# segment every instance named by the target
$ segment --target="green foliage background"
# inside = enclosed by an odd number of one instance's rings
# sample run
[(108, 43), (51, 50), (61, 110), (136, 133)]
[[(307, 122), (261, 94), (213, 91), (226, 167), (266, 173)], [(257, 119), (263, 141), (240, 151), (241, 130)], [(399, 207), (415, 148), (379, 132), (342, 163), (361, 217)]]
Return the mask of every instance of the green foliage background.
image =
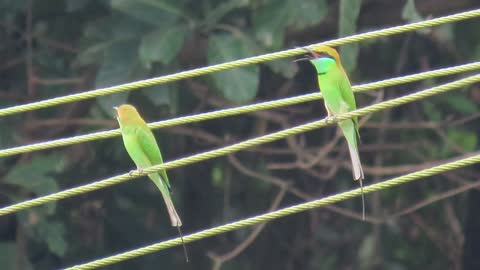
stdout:
[[(448, 1), (393, 1), (388, 6), (379, 0), (305, 0), (301, 1), (249, 0), (109, 0), (68, 0), (64, 1), (0, 0), (0, 108), (82, 91), (119, 84), (335, 38), (369, 30), (421, 20), (430, 15), (435, 17), (480, 7), (474, 0)], [(403, 215), (403, 210), (471, 181), (478, 181), (478, 168), (472, 167), (366, 197), (370, 222), (359, 221), (360, 201), (355, 199), (336, 206), (342, 209), (321, 209), (271, 222), (247, 248), (222, 264), (219, 258), (239, 245), (250, 235), (252, 229), (240, 230), (187, 245), (192, 262), (185, 264), (181, 248), (171, 249), (111, 266), (107, 269), (255, 269), (470, 269), (469, 245), (480, 240), (469, 234), (474, 208), (468, 199), (480, 196), (478, 191), (470, 191)], [(285, 206), (355, 187), (348, 164), (349, 160), (343, 140), (331, 146), (336, 129), (327, 128), (211, 161), (169, 171), (175, 202), (184, 222), (183, 231), (187, 233), (267, 211), (285, 182), (289, 185), (280, 205)], [(144, 179), (68, 199), (0, 218), (0, 264), (2, 269), (57, 269), (175, 237), (176, 230), (170, 227), (161, 197), (154, 185)], [(127, 102), (136, 105), (148, 121), (158, 120), (317, 91), (316, 79), (309, 63), (283, 59), (275, 61), (143, 89), (6, 117), (0, 119), (0, 149), (118, 127), (111, 107)], [(370, 116), (362, 128), (361, 154), (369, 183), (430, 166), (435, 162), (463, 156), (478, 150), (480, 89), (472, 87)], [(476, 61), (480, 55), (479, 19), (477, 19), (341, 47), (342, 59), (354, 84)], [(6, 205), (98, 180), (133, 169), (120, 138), (116, 138), (0, 159), (0, 204)], [(321, 103), (314, 102), (291, 107), (164, 129), (155, 132), (166, 160), (171, 160), (323, 117), (325, 112)], [(445, 82), (445, 77), (381, 90), (356, 96), (360, 107)]]

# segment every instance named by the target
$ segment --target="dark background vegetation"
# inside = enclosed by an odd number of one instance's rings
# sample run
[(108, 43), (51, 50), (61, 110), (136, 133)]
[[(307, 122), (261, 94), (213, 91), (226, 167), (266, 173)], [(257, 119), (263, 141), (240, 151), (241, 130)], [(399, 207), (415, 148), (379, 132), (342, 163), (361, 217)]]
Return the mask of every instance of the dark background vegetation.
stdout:
[[(156, 0), (67, 1), (0, 0), (0, 107), (7, 107), (137, 80), (332, 39), (354, 33), (422, 20), (480, 7), (477, 0), (357, 1), (304, 0)], [(366, 196), (368, 221), (361, 222), (359, 197), (327, 208), (300, 213), (270, 222), (264, 227), (246, 228), (189, 244), (191, 263), (185, 263), (180, 246), (111, 266), (106, 269), (480, 269), (478, 264), (480, 187), (479, 167), (472, 166)], [(174, 201), (184, 221), (184, 234), (357, 187), (351, 176), (345, 142), (329, 127), (211, 160), (169, 171), (174, 191)], [(177, 231), (169, 225), (164, 205), (158, 190), (145, 178), (60, 201), (0, 218), (0, 269), (58, 269), (175, 237)], [(156, 121), (259, 101), (276, 99), (317, 91), (316, 79), (309, 62), (293, 62), (293, 57), (157, 86), (0, 118), (0, 149), (9, 147), (116, 128), (112, 106), (127, 102), (136, 105), (148, 121)], [(463, 89), (364, 117), (361, 121), (362, 142), (360, 150), (368, 184), (470, 155), (478, 150), (480, 89), (475, 85)], [(475, 19), (341, 47), (342, 56), (353, 84), (372, 81), (476, 61), (480, 55), (480, 19)], [(0, 159), (0, 205), (6, 205), (124, 173), (134, 168), (119, 137)], [(323, 103), (316, 101), (299, 105), (158, 130), (154, 132), (168, 161), (325, 117)], [(465, 75), (456, 75), (449, 78), (437, 78), (357, 95), (357, 104), (361, 107), (446, 82)]]

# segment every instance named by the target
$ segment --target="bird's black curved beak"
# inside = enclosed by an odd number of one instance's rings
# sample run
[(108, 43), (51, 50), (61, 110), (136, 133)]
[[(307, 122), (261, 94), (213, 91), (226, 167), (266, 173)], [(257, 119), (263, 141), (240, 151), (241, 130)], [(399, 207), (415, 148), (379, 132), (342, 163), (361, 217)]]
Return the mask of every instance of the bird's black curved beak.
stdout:
[(303, 56), (305, 57), (294, 60), (294, 62), (305, 61), (309, 61), (315, 58), (316, 58), (317, 53), (315, 52), (311, 49), (307, 47), (299, 47), (304, 50), (310, 54)]
[(318, 58), (321, 57), (321, 51), (320, 53), (315, 51), (310, 48), (306, 47), (301, 47), (305, 50), (309, 53), (310, 53), (310, 57), (311, 57), (310, 59)]

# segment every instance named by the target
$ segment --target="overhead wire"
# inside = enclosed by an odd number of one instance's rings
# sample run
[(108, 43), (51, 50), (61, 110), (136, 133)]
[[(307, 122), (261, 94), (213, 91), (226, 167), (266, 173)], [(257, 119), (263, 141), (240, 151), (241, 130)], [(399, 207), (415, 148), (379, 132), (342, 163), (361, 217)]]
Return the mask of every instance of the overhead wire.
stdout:
[[(57, 105), (89, 99), (97, 97), (151, 86), (209, 74), (239, 67), (275, 60), (282, 58), (295, 56), (306, 53), (304, 48), (296, 48), (237, 60), (185, 71), (163, 76), (128, 83), (64, 96), (49, 99), (11, 107), (0, 109), (0, 117), (39, 109)], [(313, 48), (318, 45), (337, 46), (349, 43), (387, 36), (439, 25), (473, 18), (480, 16), (480, 9), (476, 9), (469, 11), (463, 12), (419, 22), (387, 28), (349, 36), (337, 39), (305, 46), (305, 48)]]
[[(321, 92), (315, 91), (315, 93), (308, 94), (242, 106), (186, 116), (149, 123), (148, 126), (152, 129), (156, 129), (169, 127), (177, 125), (186, 124), (237, 115), (262, 110), (272, 109), (283, 106), (289, 106), (305, 102), (318, 100), (322, 98)], [(363, 92), (380, 88), (393, 86), (395, 85), (409, 83), (420, 80), (442, 76), (452, 75), (457, 73), (473, 71), (480, 69), (480, 61), (471, 63), (408, 75), (354, 86), (351, 88), (355, 92)], [(18, 154), (26, 153), (71, 145), (96, 140), (111, 138), (121, 134), (118, 128), (113, 130), (103, 131), (42, 142), (8, 148), (0, 150), (0, 158)]]
[(475, 164), (480, 162), (480, 155), (471, 157), (448, 163), (408, 174), (388, 180), (363, 187), (363, 191), (359, 188), (329, 196), (320, 199), (307, 202), (288, 207), (282, 209), (233, 222), (191, 234), (183, 236), (183, 240), (179, 238), (172, 239), (114, 255), (71, 267), (65, 268), (65, 270), (85, 270), (103, 267), (169, 248), (180, 245), (183, 243), (189, 243), (231, 231), (273, 220), (294, 214), (350, 199), (359, 196), (363, 193), (366, 194), (382, 190), (417, 180), (421, 180), (434, 175), (452, 170)]
[(446, 92), (475, 83), (480, 81), (480, 74), (475, 75), (407, 95), (355, 110), (347, 113), (338, 115), (328, 121), (325, 119), (315, 121), (247, 140), (224, 147), (182, 158), (172, 161), (112, 177), (81, 186), (64, 190), (56, 193), (21, 202), (16, 204), (0, 208), (0, 216), (6, 215), (33, 207), (100, 189), (114, 185), (156, 172), (162, 170), (167, 170), (218, 157), (259, 145), (271, 142), (291, 136), (324, 127), (331, 124), (354, 117), (357, 117), (406, 104), (410, 102), (415, 101)]

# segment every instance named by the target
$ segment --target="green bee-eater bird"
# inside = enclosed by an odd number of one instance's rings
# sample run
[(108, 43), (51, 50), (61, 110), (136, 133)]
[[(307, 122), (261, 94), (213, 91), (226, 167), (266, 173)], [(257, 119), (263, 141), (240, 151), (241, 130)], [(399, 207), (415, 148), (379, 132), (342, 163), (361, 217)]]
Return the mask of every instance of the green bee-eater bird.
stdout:
[[(117, 112), (117, 119), (119, 123), (123, 139), (124, 145), (129, 155), (136, 165), (139, 170), (155, 165), (162, 164), (163, 162), (162, 156), (158, 145), (152, 132), (138, 112), (132, 105), (125, 104), (115, 108)], [(170, 185), (166, 171), (163, 170), (156, 173), (149, 174), (148, 177), (153, 181), (160, 191), (167, 207), (168, 212), (172, 226), (178, 227), (182, 226), (182, 222), (174, 207), (170, 194)]]
[[(356, 103), (349, 79), (342, 65), (338, 52), (334, 49), (323, 45), (313, 47), (313, 50), (307, 49), (313, 56), (309, 60), (314, 66), (317, 73), (319, 86), (324, 100), (324, 104), (329, 117), (335, 117), (335, 115), (341, 114), (356, 110)], [(359, 130), (357, 117), (339, 122), (338, 124), (347, 142), (351, 159), (353, 175), (354, 179), (359, 181), (363, 190), (362, 182), (364, 175), (359, 155), (358, 148)], [(363, 191), (362, 192), (362, 205), (363, 213), (362, 217), (364, 218), (364, 206)]]
[[(129, 155), (136, 165), (139, 170), (155, 165), (162, 164), (163, 160), (159, 147), (153, 134), (134, 106), (128, 104), (124, 104), (118, 107), (114, 107), (117, 113), (117, 119), (119, 123), (123, 139), (124, 145)], [(166, 171), (164, 170), (147, 175), (159, 189), (165, 202), (172, 226), (178, 227), (177, 228), (183, 243), (183, 237), (180, 228), (182, 222), (173, 204), (170, 194), (171, 188)], [(184, 247), (185, 260), (188, 262), (188, 256), (185, 245)]]

